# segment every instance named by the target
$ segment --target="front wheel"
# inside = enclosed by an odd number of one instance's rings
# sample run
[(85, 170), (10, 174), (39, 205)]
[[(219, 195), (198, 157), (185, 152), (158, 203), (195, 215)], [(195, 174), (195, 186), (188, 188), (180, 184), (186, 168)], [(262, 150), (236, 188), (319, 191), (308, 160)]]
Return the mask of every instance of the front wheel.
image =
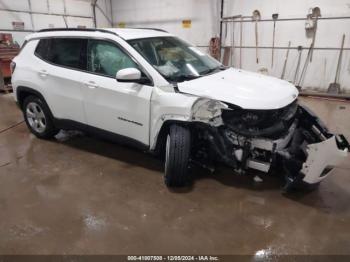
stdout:
[(314, 191), (318, 189), (320, 185), (320, 182), (312, 184), (307, 183), (303, 181), (299, 181), (292, 187), (295, 189), (299, 191), (306, 192), (310, 192)]
[(189, 129), (185, 127), (174, 124), (170, 127), (166, 142), (165, 155), (165, 170), (164, 179), (166, 186), (171, 187), (181, 187), (185, 185), (190, 182), (189, 168), (189, 163), (191, 144), (191, 134)]
[(296, 178), (293, 180), (286, 177), (286, 183), (283, 188), (283, 191), (286, 193), (296, 191), (307, 192), (311, 192), (316, 190), (319, 188), (320, 182), (312, 184), (304, 182), (302, 179), (302, 177)]

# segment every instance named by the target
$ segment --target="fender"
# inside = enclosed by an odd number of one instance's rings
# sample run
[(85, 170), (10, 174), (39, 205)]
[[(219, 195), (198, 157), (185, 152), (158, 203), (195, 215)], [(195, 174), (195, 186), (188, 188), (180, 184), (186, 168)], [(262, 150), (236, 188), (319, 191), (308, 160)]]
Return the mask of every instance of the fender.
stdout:
[(155, 137), (151, 137), (150, 150), (151, 151), (158, 151), (157, 147), (158, 148), (161, 147), (162, 143), (166, 141), (162, 140), (165, 139), (167, 132), (168, 134), (168, 129), (171, 124), (175, 124), (187, 125), (191, 124), (190, 120), (190, 116), (182, 115), (172, 115), (168, 114), (170, 115), (162, 115), (158, 120), (155, 126), (156, 133), (155, 131), (154, 136)]
[(151, 101), (150, 116), (151, 114), (150, 125), (150, 135), (149, 139), (150, 151), (154, 151), (158, 145), (158, 139), (162, 133), (170, 123), (177, 123), (186, 124), (191, 123), (191, 111), (193, 103), (199, 98), (195, 96), (179, 93), (173, 92), (175, 91), (169, 92), (165, 91), (160, 88), (155, 87), (152, 94)]

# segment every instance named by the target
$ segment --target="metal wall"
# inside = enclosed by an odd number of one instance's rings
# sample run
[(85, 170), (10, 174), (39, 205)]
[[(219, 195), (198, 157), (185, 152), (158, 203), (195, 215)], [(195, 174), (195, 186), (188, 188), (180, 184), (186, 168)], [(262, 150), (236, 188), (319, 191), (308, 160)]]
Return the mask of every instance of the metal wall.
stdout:
[[(294, 80), (298, 57), (297, 46), (303, 46), (301, 61), (301, 67), (306, 59), (307, 49), (311, 45), (312, 38), (305, 33), (305, 19), (309, 8), (316, 6), (320, 7), (322, 16), (318, 24), (313, 61), (309, 65), (301, 84), (306, 89), (315, 89), (326, 92), (329, 84), (334, 80), (342, 34), (346, 33), (345, 46), (339, 79), (342, 91), (350, 92), (350, 5), (348, 0), (263, 0), (224, 0), (224, 16), (244, 15), (245, 19), (242, 23), (242, 68), (251, 71), (264, 71), (273, 76), (281, 77), (288, 44), (291, 40), (291, 47), (286, 68), (285, 79), (290, 81)], [(220, 13), (221, 0), (97, 0), (96, 21), (98, 27), (110, 27), (113, 20), (113, 26), (140, 27), (157, 27), (162, 28), (183, 38), (207, 51), (208, 42), (211, 37), (219, 35)], [(25, 35), (32, 31), (50, 27), (75, 27), (80, 26), (94, 27), (92, 0), (0, 0), (0, 33), (4, 30), (12, 30), (12, 21), (23, 21), (25, 27), (23, 32), (16, 31), (12, 32), (15, 40), (21, 44)], [(223, 27), (224, 45), (234, 46), (230, 62), (234, 67), (239, 67), (240, 47), (240, 21), (236, 20)], [(255, 38), (255, 25), (251, 19), (252, 12), (257, 9), (261, 12), (261, 20), (258, 24), (259, 63), (256, 63)], [(279, 19), (276, 24), (275, 61), (271, 67), (271, 53), (273, 24), (271, 17), (273, 13), (279, 13)], [(183, 20), (191, 20), (191, 25), (186, 29), (183, 24)]]
[[(0, 32), (4, 32), (8, 31), (12, 33), (15, 39), (20, 45), (23, 41), (25, 35), (32, 32), (43, 28), (56, 27), (75, 27), (79, 26), (94, 27), (93, 9), (92, 0), (8, 0), (0, 0)], [(111, 27), (111, 0), (98, 0), (96, 10), (96, 19), (97, 27)], [(12, 22), (24, 22), (24, 30), (13, 30)]]
[[(306, 16), (310, 8), (319, 7), (321, 11), (321, 16), (318, 22), (312, 61), (308, 66), (304, 77), (301, 82), (301, 86), (305, 89), (313, 89), (324, 92), (328, 89), (329, 83), (334, 82), (340, 47), (343, 33), (346, 35), (343, 55), (339, 80), (343, 92), (350, 93), (350, 5), (348, 0), (292, 0), (267, 0), (263, 1), (257, 0), (244, 1), (240, 0), (224, 0), (224, 16), (243, 15), (242, 32), (242, 68), (254, 71), (266, 70), (270, 75), (281, 77), (289, 40), (292, 43), (286, 67), (285, 80), (294, 81), (298, 58), (297, 46), (303, 46), (301, 65), (303, 67), (312, 39), (313, 34), (307, 34), (305, 28)], [(233, 64), (239, 67), (240, 45), (240, 19), (236, 19), (234, 24), (229, 22), (225, 44), (230, 45), (234, 42)], [(251, 17), (254, 10), (259, 10), (261, 14), (261, 22), (258, 22), (258, 31), (259, 63), (256, 63), (255, 36), (255, 25)], [(275, 59), (273, 67), (271, 60), (272, 52), (273, 22), (272, 13), (280, 14), (276, 23), (275, 44)], [(298, 74), (297, 83), (301, 79)]]
[[(312, 39), (305, 31), (305, 19), (310, 7), (320, 6), (322, 16), (318, 23), (313, 60), (309, 65), (300, 85), (307, 90), (315, 89), (323, 92), (327, 90), (329, 83), (334, 81), (342, 34), (346, 34), (345, 46), (339, 79), (342, 91), (350, 92), (350, 18), (350, 4), (348, 0), (248, 0), (224, 0), (224, 17), (242, 15), (246, 17), (242, 25), (243, 29), (242, 36), (242, 69), (258, 72), (263, 71), (270, 75), (281, 77), (288, 44), (291, 40), (291, 48), (286, 66), (285, 75), (286, 80), (293, 81), (295, 74), (298, 57), (297, 46), (303, 46), (301, 61), (301, 68), (306, 58), (307, 50), (311, 43)], [(207, 51), (207, 46), (210, 38), (219, 35), (220, 13), (221, 0), (145, 0), (141, 1), (135, 0), (113, 0), (113, 9), (114, 25), (117, 26), (121, 24), (127, 27), (158, 27), (180, 36)], [(230, 64), (239, 68), (240, 23), (238, 18), (235, 23), (229, 23), (227, 28), (223, 26), (224, 45), (233, 45), (234, 47)], [(250, 17), (255, 9), (260, 10), (262, 22), (258, 22), (259, 63), (256, 63), (255, 44), (255, 25)], [(281, 20), (276, 22), (275, 62), (272, 68), (271, 63), (272, 31), (273, 27), (272, 13), (278, 13)], [(191, 19), (192, 27), (186, 29), (181, 26), (184, 19)], [(296, 79), (299, 80), (300, 73)]]
[[(220, 0), (134, 0), (113, 0), (113, 22), (116, 27), (122, 25), (128, 27), (150, 27), (161, 28), (180, 36), (193, 44), (203, 46), (207, 46), (211, 37), (218, 34), (219, 30)], [(184, 28), (183, 21), (189, 19), (191, 23), (188, 27)]]

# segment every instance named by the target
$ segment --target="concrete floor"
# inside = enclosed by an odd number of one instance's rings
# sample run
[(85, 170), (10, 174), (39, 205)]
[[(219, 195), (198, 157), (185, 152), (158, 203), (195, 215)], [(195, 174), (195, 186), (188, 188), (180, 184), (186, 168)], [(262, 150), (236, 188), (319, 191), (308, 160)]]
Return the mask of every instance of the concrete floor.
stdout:
[[(297, 193), (287, 196), (280, 193), (281, 181), (275, 177), (266, 177), (262, 183), (257, 184), (252, 181), (252, 177), (241, 177), (233, 175), (228, 169), (223, 168), (214, 175), (198, 173), (193, 187), (175, 192), (169, 191), (163, 184), (161, 163), (153, 157), (133, 149), (116, 145), (74, 133), (60, 134), (59, 139), (54, 141), (40, 140), (31, 135), (23, 123), (0, 133), (0, 254), (199, 254), (263, 254), (272, 256), (278, 254), (350, 254), (350, 160), (335, 169), (332, 176), (322, 183), (318, 191), (309, 194)], [(331, 130), (344, 133), (350, 139), (350, 104), (316, 99), (301, 99), (323, 118)], [(22, 121), (21, 114), (9, 96), (0, 96), (0, 131)]]

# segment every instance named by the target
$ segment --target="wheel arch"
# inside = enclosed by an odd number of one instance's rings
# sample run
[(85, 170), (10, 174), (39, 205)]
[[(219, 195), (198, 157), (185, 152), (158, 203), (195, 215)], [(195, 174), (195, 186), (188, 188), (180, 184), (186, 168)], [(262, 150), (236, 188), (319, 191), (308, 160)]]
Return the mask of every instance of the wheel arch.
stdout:
[(29, 87), (23, 86), (18, 86), (16, 90), (16, 95), (18, 104), (21, 110), (22, 109), (23, 111), (23, 106), (25, 99), (29, 96), (35, 96), (41, 99), (45, 104), (49, 110), (49, 112), (51, 119), (54, 119), (54, 117), (51, 110), (46, 101), (44, 97), (41, 93), (34, 89)]
[(21, 109), (22, 109), (25, 98), (31, 95), (33, 95), (38, 97), (47, 103), (46, 102), (42, 94), (36, 90), (29, 87), (23, 86), (18, 86), (16, 90), (16, 95), (18, 103)]
[(162, 152), (163, 153), (165, 149), (166, 139), (168, 132), (169, 134), (169, 129), (171, 125), (175, 124), (188, 127), (189, 128), (191, 128), (192, 122), (187, 121), (183, 119), (179, 119), (173, 118), (174, 119), (169, 119), (164, 121), (160, 128), (158, 133), (150, 147), (151, 151), (158, 155), (159, 155), (163, 156)]

